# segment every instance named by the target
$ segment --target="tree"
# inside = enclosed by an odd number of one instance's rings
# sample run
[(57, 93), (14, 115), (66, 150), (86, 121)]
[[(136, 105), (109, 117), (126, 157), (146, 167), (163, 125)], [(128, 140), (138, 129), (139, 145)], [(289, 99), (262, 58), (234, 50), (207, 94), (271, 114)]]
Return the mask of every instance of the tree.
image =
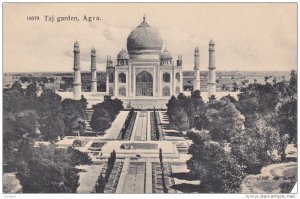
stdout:
[(162, 153), (162, 149), (160, 147), (159, 152), (159, 159), (162, 166), (163, 163), (163, 158)]
[(103, 132), (108, 129), (111, 125), (111, 121), (110, 117), (109, 110), (105, 109), (99, 109), (101, 110), (94, 111), (93, 116), (92, 114), (90, 125), (92, 129), (99, 132)]
[(297, 94), (297, 75), (295, 70), (291, 70), (289, 85), (289, 94), (292, 98), (296, 98)]
[(47, 77), (41, 77), (42, 81), (44, 84), (49, 83), (49, 81)]
[(107, 167), (105, 175), (105, 180), (104, 178), (105, 183), (107, 183), (111, 173), (114, 167), (114, 164), (116, 160), (115, 152), (113, 151), (110, 155), (109, 159), (108, 157)]
[(269, 78), (270, 77), (266, 76), (264, 78), (265, 83), (268, 83)]
[(26, 97), (37, 98), (37, 85), (34, 81), (33, 83), (29, 84), (25, 90), (24, 91), (24, 96)]
[(221, 88), (223, 91), (226, 90), (226, 85), (224, 84), (223, 83)]
[(297, 143), (297, 100), (298, 99), (292, 98), (291, 99), (280, 106), (277, 113), (276, 124), (280, 130), (281, 132), (281, 134), (288, 134), (289, 136), (289, 142), (292, 143)]
[(54, 77), (50, 77), (49, 79), (50, 83), (55, 83), (55, 78)]
[(59, 136), (60, 138), (64, 137), (65, 135), (64, 130), (65, 132), (65, 127), (63, 114), (59, 112), (55, 113), (56, 112), (51, 112), (42, 118), (41, 118), (39, 122), (40, 124), (40, 130), (42, 135), (45, 140), (52, 142), (56, 142)]
[(23, 83), (27, 83), (25, 82), (30, 83), (31, 79), (30, 78), (25, 76), (22, 76), (18, 79)]
[(41, 95), (38, 99), (39, 105), (38, 103), (37, 110), (40, 120), (39, 119), (40, 128), (41, 132), (45, 140), (47, 140), (51, 142), (55, 142), (57, 140), (58, 136), (63, 138), (65, 134), (64, 130), (65, 132), (64, 116), (62, 112), (61, 97), (53, 91), (49, 89), (45, 89)]
[(209, 103), (215, 103), (213, 102), (217, 100), (216, 99), (215, 95), (211, 95), (209, 98)]
[(62, 101), (62, 111), (64, 118), (65, 130), (65, 134), (69, 134), (75, 130), (78, 130), (82, 128), (80, 127), (85, 127), (81, 124), (81, 120), (85, 117), (85, 112), (80, 101), (71, 99), (66, 99)]
[(226, 152), (223, 146), (219, 143), (210, 141), (209, 137), (204, 133), (201, 133), (190, 136), (193, 140), (193, 144), (189, 147), (189, 152), (192, 156), (190, 160), (187, 161), (188, 168), (194, 177), (200, 180), (201, 184), (200, 183), (201, 190), (198, 192), (221, 193), (235, 193), (241, 191), (241, 184), (243, 180), (244, 174), (241, 166), (239, 165), (234, 157), (230, 156), (230, 153)]
[(274, 151), (281, 151), (280, 146), (281, 148), (281, 138), (278, 132), (274, 128), (266, 127), (261, 130), (255, 129), (246, 129), (240, 134), (233, 138), (231, 144), (231, 152), (233, 156), (237, 159), (239, 163), (245, 167), (245, 172), (249, 174), (256, 174), (260, 172), (262, 167), (271, 163), (274, 161)]
[(239, 89), (239, 87), (237, 83), (235, 82), (233, 82), (233, 86), (232, 87), (233, 91), (238, 91)]
[(162, 167), (162, 181), (163, 191), (164, 193), (168, 193), (168, 189), (167, 189), (165, 181), (164, 172), (163, 165)]
[(11, 86), (11, 90), (15, 90), (20, 91), (23, 95), (23, 91), (21, 83), (18, 81), (17, 81)]
[[(177, 100), (175, 96), (173, 94), (172, 96), (166, 105), (167, 107), (167, 113), (169, 116), (174, 115), (175, 111), (176, 103)], [(181, 94), (182, 93), (178, 94), (181, 95)]]
[(76, 162), (72, 161), (78, 156), (73, 157), (74, 151), (62, 149), (57, 149), (52, 145), (48, 146), (41, 146), (38, 148), (33, 148), (31, 157), (27, 159), (24, 159), (18, 167), (18, 172), (16, 175), (20, 182), (23, 188), (23, 193), (75, 193), (79, 185), (78, 181), (79, 177), (77, 174), (78, 170), (74, 168), (75, 165), (83, 163), (81, 162)]
[(262, 141), (264, 142), (264, 138), (265, 140), (265, 149), (267, 153), (270, 157), (271, 161), (273, 158), (272, 156), (276, 154), (273, 154), (276, 152), (283, 153), (281, 152), (285, 153), (285, 146), (283, 152), (280, 147), (281, 147), (281, 137), (279, 133), (275, 128), (269, 127), (264, 127), (262, 132), (264, 136), (263, 137)]
[(105, 96), (103, 102), (92, 106), (93, 110), (94, 110), (93, 114), (91, 118), (91, 122), (90, 124), (92, 129), (96, 131), (102, 131), (102, 132), (109, 128), (114, 120), (121, 110), (123, 110), (123, 103), (121, 100), (117, 99), (112, 100), (109, 96)]
[(87, 109), (87, 107), (88, 103), (86, 98), (82, 95), (80, 100), (81, 106), (84, 111), (84, 113)]
[(229, 102), (229, 100), (224, 99), (220, 101), (220, 102), (212, 104), (208, 106), (204, 115), (205, 119), (204, 129), (209, 130), (212, 135), (213, 140), (217, 141), (221, 141), (225, 140), (230, 141), (232, 137), (236, 136), (236, 134), (239, 134), (244, 128), (244, 116), (238, 111), (233, 103)]
[(112, 153), (112, 159), (114, 163), (116, 160), (116, 153), (114, 149)]
[(197, 91), (192, 91), (191, 94), (191, 98), (200, 99), (202, 99), (201, 94), (199, 90), (195, 90)]
[(30, 158), (31, 154), (31, 149), (33, 146), (33, 139), (36, 135), (36, 132), (38, 128), (37, 115), (35, 111), (24, 111), (18, 114), (5, 114), (3, 120), (3, 157), (4, 165), (10, 170), (14, 171), (16, 168), (18, 163), (22, 161), (23, 158)]
[(41, 94), (39, 98), (38, 112), (41, 116), (46, 115), (50, 112), (57, 112), (61, 111), (61, 96), (60, 96), (53, 91), (54, 90), (49, 89), (45, 89)]
[(189, 129), (190, 127), (190, 122), (186, 112), (185, 112), (182, 107), (181, 109), (179, 109), (171, 119), (171, 121), (170, 123), (173, 128), (182, 132), (183, 131), (185, 131)]
[(69, 155), (69, 159), (70, 163), (72, 166), (79, 165), (88, 165), (92, 163), (92, 161), (88, 154), (82, 152), (78, 150), (71, 147), (68, 147), (67, 150), (67, 154)]
[(297, 181), (297, 177), (295, 176), (292, 177), (280, 184), (281, 193), (291, 193), (291, 192), (295, 186), (295, 185)]
[(273, 113), (279, 101), (278, 97), (278, 93), (276, 89), (270, 84), (260, 85), (262, 84), (251, 84), (244, 88), (243, 87), (242, 91), (238, 96), (239, 100), (237, 105), (242, 114), (246, 115), (245, 116), (256, 113), (264, 114), (268, 114)]
[(23, 90), (18, 82), (17, 82), (9, 89), (4, 89), (3, 92), (3, 109), (4, 113), (11, 112), (19, 112), (23, 110), (24, 110), (24, 90)]
[[(191, 92), (191, 97), (188, 97), (181, 93), (178, 96), (176, 100), (176, 97), (172, 96), (167, 105), (168, 110), (167, 111), (168, 116), (169, 114), (170, 121), (170, 125), (177, 129), (181, 130), (180, 131), (189, 129), (194, 127), (198, 119), (199, 115), (201, 115), (203, 111), (205, 105), (200, 94), (200, 91), (195, 91)], [(183, 115), (182, 116), (179, 114), (179, 110)]]
[(98, 193), (104, 193), (105, 186), (106, 184), (103, 176), (102, 174), (102, 172), (98, 178), (95, 188), (95, 192)]
[(231, 103), (235, 104), (237, 101), (234, 97), (229, 94), (228, 95), (221, 98), (221, 102), (223, 100), (227, 100)]

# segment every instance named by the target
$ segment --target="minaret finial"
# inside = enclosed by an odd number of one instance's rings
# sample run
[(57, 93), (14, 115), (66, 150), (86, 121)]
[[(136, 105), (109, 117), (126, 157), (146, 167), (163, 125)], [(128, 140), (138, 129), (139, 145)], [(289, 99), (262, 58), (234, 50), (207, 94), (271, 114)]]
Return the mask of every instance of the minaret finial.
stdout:
[(144, 23), (146, 19), (146, 15), (144, 13), (143, 17), (143, 21)]

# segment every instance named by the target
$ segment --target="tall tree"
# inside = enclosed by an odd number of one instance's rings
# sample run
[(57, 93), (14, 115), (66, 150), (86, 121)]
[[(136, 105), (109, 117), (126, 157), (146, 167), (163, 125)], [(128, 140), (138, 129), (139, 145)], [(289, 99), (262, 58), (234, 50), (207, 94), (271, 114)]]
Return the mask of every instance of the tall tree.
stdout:
[(244, 175), (242, 168), (237, 162), (229, 153), (225, 151), (224, 146), (216, 142), (211, 142), (208, 136), (204, 133), (200, 133), (192, 136), (193, 140), (193, 143), (189, 149), (189, 153), (192, 157), (187, 163), (192, 175), (198, 179), (199, 179), (201, 183), (199, 192), (220, 193), (235, 193), (241, 191), (241, 185)]
[(297, 74), (295, 70), (292, 70), (290, 75), (291, 77), (290, 76), (289, 87), (289, 94), (292, 98), (296, 98), (297, 92)]
[(175, 115), (173, 115), (171, 120), (171, 125), (173, 128), (178, 130), (182, 132), (183, 131), (185, 131), (189, 129), (190, 127), (190, 122), (186, 112), (185, 112), (183, 108), (179, 109), (176, 113), (175, 111)]
[(294, 98), (292, 98), (281, 106), (278, 111), (276, 123), (280, 130), (281, 134), (288, 134), (289, 136), (289, 142), (292, 143), (297, 143), (297, 100)]
[(57, 140), (58, 136), (61, 137), (65, 136), (64, 129), (65, 131), (64, 117), (62, 113), (61, 98), (61, 96), (60, 96), (53, 91), (49, 89), (45, 89), (39, 98), (39, 104), (37, 110), (40, 120), (39, 119), (40, 129), (42, 134), (44, 138), (45, 139), (54, 142)]
[(280, 151), (281, 143), (281, 138), (278, 132), (274, 129), (266, 126), (263, 130), (253, 129), (246, 129), (240, 134), (233, 138), (231, 144), (231, 152), (233, 156), (237, 158), (238, 162), (245, 167), (245, 172), (249, 174), (255, 174), (259, 173), (262, 167), (272, 163), (275, 150), (276, 151)]
[(86, 98), (82, 95), (80, 100), (81, 106), (84, 111), (84, 113), (87, 109), (87, 107), (88, 103)]
[(220, 101), (220, 102), (212, 104), (213, 105), (208, 106), (204, 116), (206, 120), (205, 125), (205, 129), (209, 130), (212, 135), (213, 140), (220, 141), (225, 140), (230, 141), (232, 137), (233, 137), (240, 133), (244, 128), (244, 116), (238, 111), (233, 103), (229, 102), (229, 100), (224, 99)]
[(80, 121), (84, 119), (85, 115), (85, 111), (82, 106), (82, 104), (80, 101), (71, 99), (66, 99), (62, 101), (62, 111), (64, 118), (65, 130), (65, 134), (69, 134), (76, 130), (80, 129), (81, 125)]
[(103, 132), (108, 129), (111, 125), (111, 122), (109, 110), (105, 109), (98, 109), (100, 110), (95, 110), (91, 118), (91, 120), (90, 125), (92, 129), (99, 132)]
[(7, 168), (11, 170), (15, 170), (18, 163), (22, 161), (23, 158), (29, 158), (31, 155), (31, 149), (33, 146), (33, 139), (37, 134), (38, 124), (37, 120), (38, 120), (37, 114), (33, 111), (24, 111), (18, 114), (5, 114), (3, 120), (3, 159), (5, 166), (5, 170)]
[(117, 99), (112, 100), (109, 96), (105, 96), (104, 101), (101, 103), (92, 106), (93, 110), (94, 110), (93, 115), (92, 115), (90, 124), (92, 129), (96, 131), (100, 131), (102, 132), (109, 128), (116, 117), (123, 108), (123, 103), (121, 100)]
[(91, 159), (81, 158), (86, 156), (86, 154), (82, 154), (80, 151), (72, 149), (58, 149), (51, 145), (49, 146), (41, 146), (38, 148), (33, 148), (31, 157), (23, 161), (18, 167), (18, 172), (16, 176), (20, 181), (23, 188), (23, 193), (75, 193), (79, 185), (78, 180), (79, 180), (78, 171), (74, 166), (81, 164), (89, 164)]

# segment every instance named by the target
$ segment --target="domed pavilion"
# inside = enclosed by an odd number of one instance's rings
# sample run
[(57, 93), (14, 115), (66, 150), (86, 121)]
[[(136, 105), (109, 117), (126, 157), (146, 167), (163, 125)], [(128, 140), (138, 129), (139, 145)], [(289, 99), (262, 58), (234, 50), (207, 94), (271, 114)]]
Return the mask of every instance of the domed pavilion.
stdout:
[(109, 95), (118, 97), (141, 98), (168, 98), (173, 95), (178, 95), (182, 90), (182, 64), (181, 55), (174, 65), (174, 62), (171, 53), (166, 49), (163, 50), (163, 41), (162, 37), (158, 31), (147, 23), (145, 15), (141, 24), (128, 35), (127, 42), (127, 51), (123, 48), (117, 55), (117, 65), (112, 65), (110, 60), (108, 60), (107, 68), (108, 80), (108, 87)]
[[(144, 16), (142, 22), (131, 32), (127, 38), (127, 42), (126, 49), (122, 49), (116, 56), (116, 61), (113, 61), (110, 56), (107, 56), (106, 69), (106, 91), (101, 94), (97, 92), (96, 52), (95, 48), (91, 50), (91, 93), (84, 93), (90, 104), (98, 103), (105, 98), (104, 96), (108, 95), (122, 100), (124, 107), (128, 108), (132, 107), (140, 109), (153, 109), (153, 107), (160, 109), (165, 109), (167, 103), (171, 96), (178, 96), (178, 94), (183, 92), (183, 86), (182, 55), (178, 55), (177, 60), (174, 60), (171, 52), (169, 52), (163, 42), (163, 39), (159, 31), (150, 25)], [(207, 82), (208, 97), (215, 95), (216, 90), (215, 59), (215, 43), (211, 40), (209, 44), (208, 84)], [(82, 95), (81, 88), (80, 55), (79, 43), (76, 41), (74, 44), (74, 72), (73, 91), (75, 100), (80, 100)], [(193, 90), (201, 90), (200, 71), (200, 52), (197, 46), (194, 52)]]

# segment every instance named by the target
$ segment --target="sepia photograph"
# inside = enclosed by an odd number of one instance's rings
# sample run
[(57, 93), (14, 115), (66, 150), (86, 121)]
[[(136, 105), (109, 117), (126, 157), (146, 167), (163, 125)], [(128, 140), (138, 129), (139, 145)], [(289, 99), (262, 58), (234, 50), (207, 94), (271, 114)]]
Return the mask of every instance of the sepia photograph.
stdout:
[(298, 163), (297, 132), (298, 21), (298, 3), (292, 3), (136, 3), (23, 3), (3, 2), (2, 7), (2, 160), (2, 193), (8, 198), (19, 198), (27, 193), (44, 194), (62, 193), (93, 194), (197, 194), (202, 198), (206, 194), (245, 194), (251, 198), (258, 198), (264, 194), (280, 194), (281, 198), (296, 198), (298, 193), (297, 184)]

